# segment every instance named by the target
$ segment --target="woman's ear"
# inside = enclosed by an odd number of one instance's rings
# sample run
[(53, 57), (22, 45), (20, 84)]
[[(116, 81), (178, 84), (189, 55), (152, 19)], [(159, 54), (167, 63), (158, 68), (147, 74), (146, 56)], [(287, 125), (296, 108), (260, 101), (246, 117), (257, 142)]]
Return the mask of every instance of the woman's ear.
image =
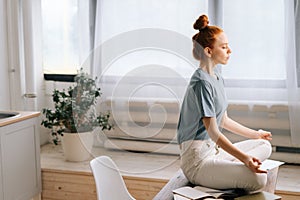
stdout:
[(212, 54), (212, 50), (208, 47), (205, 47), (204, 50), (204, 52), (206, 56), (211, 58)]

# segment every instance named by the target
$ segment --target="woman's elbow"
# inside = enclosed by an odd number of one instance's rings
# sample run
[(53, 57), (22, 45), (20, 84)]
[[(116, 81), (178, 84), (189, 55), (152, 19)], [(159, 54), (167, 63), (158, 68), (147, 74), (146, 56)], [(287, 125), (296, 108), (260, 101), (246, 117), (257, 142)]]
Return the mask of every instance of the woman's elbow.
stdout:
[(208, 133), (211, 139), (215, 142), (216, 142), (216, 145), (218, 141), (219, 142), (220, 137), (221, 139), (221, 132), (219, 130), (215, 129), (210, 129), (212, 130), (208, 130)]

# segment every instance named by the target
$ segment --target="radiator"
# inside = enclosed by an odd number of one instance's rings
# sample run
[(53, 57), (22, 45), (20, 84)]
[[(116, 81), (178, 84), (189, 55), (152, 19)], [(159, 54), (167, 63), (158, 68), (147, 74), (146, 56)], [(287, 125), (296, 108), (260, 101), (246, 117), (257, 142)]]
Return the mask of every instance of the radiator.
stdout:
[[(111, 149), (121, 149), (129, 151), (146, 152), (173, 154), (179, 154), (179, 150), (176, 138), (176, 131), (180, 107), (177, 102), (166, 100), (155, 100), (151, 101), (146, 100), (117, 101), (105, 101), (106, 106), (112, 110), (112, 115), (115, 126), (114, 130), (105, 133), (107, 138), (104, 142), (104, 147)], [(282, 104), (262, 105), (263, 104), (250, 106), (249, 105), (232, 103), (228, 108), (228, 114), (231, 118), (248, 127), (255, 129), (263, 129), (271, 131), (273, 135), (273, 140), (271, 141), (273, 148), (272, 158), (289, 163), (300, 163), (300, 147), (292, 147), (290, 133), (288, 109), (287, 105)], [(242, 137), (223, 131), (223, 132), (232, 142), (236, 142), (246, 139)]]

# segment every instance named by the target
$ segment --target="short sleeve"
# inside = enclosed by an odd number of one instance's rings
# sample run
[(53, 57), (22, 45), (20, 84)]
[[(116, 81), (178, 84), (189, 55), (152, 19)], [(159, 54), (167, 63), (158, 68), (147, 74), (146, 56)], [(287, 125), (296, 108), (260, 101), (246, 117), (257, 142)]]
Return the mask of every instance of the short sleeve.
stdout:
[(197, 82), (194, 87), (195, 96), (197, 100), (197, 104), (198, 104), (201, 115), (201, 119), (203, 117), (216, 117), (215, 107), (213, 95), (213, 90), (211, 85), (206, 81), (202, 80)]

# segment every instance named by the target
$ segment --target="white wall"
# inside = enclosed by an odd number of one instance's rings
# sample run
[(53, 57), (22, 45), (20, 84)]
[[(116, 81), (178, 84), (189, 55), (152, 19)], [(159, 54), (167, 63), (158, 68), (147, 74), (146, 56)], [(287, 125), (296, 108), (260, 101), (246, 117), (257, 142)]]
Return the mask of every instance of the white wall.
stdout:
[(7, 38), (6, 9), (6, 1), (4, 0), (0, 0), (0, 103), (0, 110), (9, 110), (10, 108), (10, 102), (9, 83), (8, 62), (7, 45)]

